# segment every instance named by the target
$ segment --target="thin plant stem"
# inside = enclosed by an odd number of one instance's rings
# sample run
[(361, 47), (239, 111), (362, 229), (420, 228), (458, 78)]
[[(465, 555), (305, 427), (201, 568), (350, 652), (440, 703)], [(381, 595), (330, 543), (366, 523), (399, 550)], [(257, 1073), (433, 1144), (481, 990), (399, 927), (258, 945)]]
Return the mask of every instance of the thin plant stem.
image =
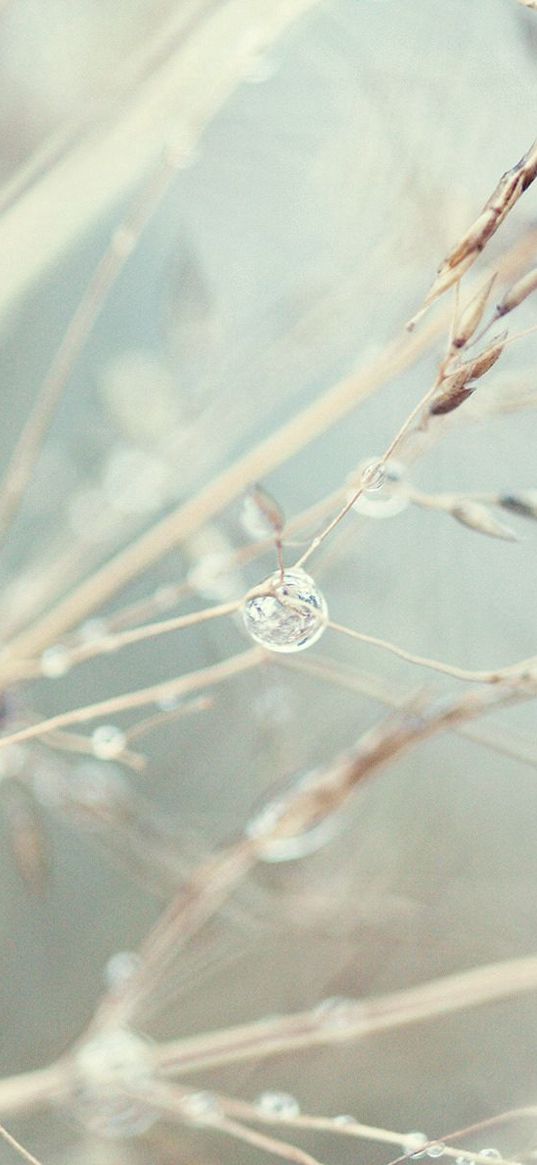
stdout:
[(150, 705), (168, 696), (178, 696), (220, 683), (254, 667), (265, 657), (263, 650), (254, 648), (219, 663), (157, 684), (147, 688), (133, 691), (104, 700), (94, 704), (86, 705), (57, 715), (15, 731), (0, 738), (0, 748), (26, 740), (44, 736), (52, 731), (72, 725), (86, 722), (132, 709)]
[(33, 624), (9, 641), (11, 655), (0, 666), (1, 681), (9, 682), (10, 659), (33, 657), (100, 606), (116, 592), (171, 549), (183, 542), (202, 525), (219, 513), (246, 489), (252, 481), (259, 480), (304, 448), (318, 436), (344, 417), (388, 380), (412, 366), (439, 335), (444, 320), (441, 316), (418, 335), (401, 339), (387, 346), (383, 353), (364, 368), (334, 385), (316, 400), (199, 490), (195, 496), (158, 522), (87, 579)]
[[(182, 615), (110, 634), (104, 634), (102, 638), (74, 647), (69, 651), (68, 662), (69, 670), (75, 666), (100, 655), (114, 653), (123, 648), (146, 640), (201, 624), (208, 621), (235, 613), (240, 607), (240, 601), (234, 601)], [(21, 677), (30, 678), (42, 674), (40, 662), (20, 661)]]
[(331, 1023), (329, 1014), (320, 1007), (284, 1016), (256, 1021), (225, 1030), (168, 1042), (159, 1046), (157, 1056), (159, 1072), (175, 1076), (203, 1072), (227, 1065), (261, 1060), (313, 1047), (365, 1039), (376, 1033), (424, 1022), (537, 990), (537, 955), (480, 967), (436, 979), (420, 985), (369, 999), (346, 1001), (343, 1013)]
[[(268, 1114), (255, 1105), (219, 1094), (218, 1104), (225, 1114), (246, 1121), (256, 1123), (280, 1124), (286, 1127), (331, 1133), (335, 1135), (387, 1144), (405, 1146), (408, 1142), (408, 1134), (368, 1125), (352, 1119), (345, 1123), (338, 1122), (337, 1118), (321, 1117), (301, 1113), (295, 1116), (281, 1115), (276, 1116)], [(443, 1156), (457, 1158), (463, 1153), (467, 1162), (484, 1163), (490, 1162), (490, 1158), (477, 1152), (445, 1145)], [(519, 1165), (501, 1156), (498, 1160), (498, 1165)], [(426, 1144), (435, 1144), (434, 1140)]]
[(409, 662), (464, 681), (490, 684), (498, 682), (502, 677), (503, 672), (473, 671), (414, 654), (384, 639), (353, 630), (330, 620), (327, 625), (330, 629), (353, 639), (375, 646)]
[[(311, 660), (289, 657), (285, 657), (285, 665), (293, 671), (297, 671), (323, 679), (359, 693), (390, 707), (404, 709), (410, 706), (416, 691), (398, 691), (379, 677), (357, 671), (344, 665), (339, 661), (323, 656), (322, 660)], [(452, 727), (453, 732), (485, 747), (537, 769), (537, 750), (532, 747), (532, 742), (527, 742), (497, 726), (485, 728), (479, 725), (466, 724)]]
[(0, 1137), (24, 1160), (31, 1165), (42, 1165), (42, 1163), (19, 1142), (4, 1126), (0, 1124)]

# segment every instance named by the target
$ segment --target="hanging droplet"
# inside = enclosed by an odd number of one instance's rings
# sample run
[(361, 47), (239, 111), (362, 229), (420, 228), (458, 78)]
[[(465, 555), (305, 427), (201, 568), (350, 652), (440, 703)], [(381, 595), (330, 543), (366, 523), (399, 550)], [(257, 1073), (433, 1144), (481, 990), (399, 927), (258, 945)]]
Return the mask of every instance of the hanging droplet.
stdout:
[(398, 487), (404, 472), (404, 467), (398, 462), (391, 460), (384, 463), (378, 459), (362, 464), (354, 481), (354, 493), (358, 487), (362, 487), (363, 491), (353, 504), (353, 509), (358, 513), (377, 518), (385, 518), (394, 516), (404, 510), (408, 504), (408, 499), (404, 491)]
[(349, 1114), (341, 1114), (334, 1117), (332, 1122), (334, 1126), (343, 1128), (352, 1126), (356, 1124), (356, 1118)]
[(82, 1046), (75, 1059), (76, 1084), (75, 1089), (75, 1111), (80, 1122), (91, 1131), (99, 1135), (114, 1138), (126, 1138), (143, 1134), (155, 1123), (159, 1115), (152, 1107), (149, 1098), (151, 1093), (153, 1073), (153, 1057), (150, 1043), (135, 1033), (122, 1028), (101, 1034)]
[(91, 644), (105, 640), (108, 636), (108, 626), (106, 620), (101, 618), (95, 617), (84, 622), (80, 627), (78, 631), (78, 638), (80, 643), (85, 644)]
[(130, 951), (119, 951), (111, 956), (106, 963), (103, 974), (104, 983), (107, 988), (112, 991), (120, 990), (136, 973), (139, 969), (141, 965), (141, 958), (136, 952)]
[(386, 464), (381, 460), (369, 462), (362, 467), (360, 472), (361, 476), (361, 483), (366, 492), (376, 492), (382, 488), (388, 479), (388, 474)]
[(126, 744), (126, 738), (124, 733), (117, 727), (113, 725), (101, 725), (92, 732), (92, 749), (94, 756), (100, 759), (110, 759), (118, 756), (125, 750)]
[(485, 1148), (483, 1149), (479, 1149), (478, 1151), (480, 1155), (489, 1158), (490, 1160), (497, 1161), (502, 1159), (502, 1155), (500, 1151), (495, 1148)]
[(444, 1153), (446, 1147), (443, 1142), (437, 1141), (429, 1145), (426, 1151), (428, 1157), (433, 1159), (440, 1158)]
[(295, 1097), (290, 1094), (283, 1092), (277, 1092), (267, 1091), (260, 1094), (255, 1101), (255, 1107), (262, 1113), (267, 1116), (274, 1117), (278, 1119), (292, 1119), (296, 1117), (300, 1114), (300, 1107)]
[(182, 1109), (184, 1117), (193, 1125), (199, 1124), (202, 1125), (218, 1118), (220, 1111), (220, 1107), (217, 1096), (209, 1091), (202, 1091), (200, 1090), (189, 1094), (182, 1099)]
[(69, 651), (63, 644), (56, 644), (46, 649), (41, 655), (40, 664), (41, 673), (44, 677), (51, 678), (56, 678), (64, 675), (68, 672), (71, 665), (71, 656)]
[(256, 589), (262, 593), (251, 594), (245, 598), (242, 609), (244, 624), (252, 639), (275, 652), (288, 653), (301, 650), (314, 644), (321, 636), (326, 626), (328, 615), (326, 603), (323, 596), (312, 579), (301, 569), (290, 569), (285, 571), (282, 579), (278, 572), (268, 578)]
[(421, 1151), (428, 1141), (428, 1137), (423, 1132), (417, 1131), (410, 1131), (405, 1137), (403, 1144), (403, 1149), (406, 1154), (411, 1155), (413, 1159), (420, 1159), (426, 1155), (425, 1151)]
[(292, 800), (294, 795), (315, 785), (317, 774), (313, 771), (294, 779), (281, 792), (279, 796), (265, 803), (245, 827), (245, 835), (261, 843), (257, 855), (262, 861), (273, 863), (297, 860), (316, 852), (333, 839), (341, 823), (341, 818), (335, 813), (323, 817), (317, 823), (312, 822), (311, 826), (288, 836), (272, 837), (289, 806), (289, 796)]

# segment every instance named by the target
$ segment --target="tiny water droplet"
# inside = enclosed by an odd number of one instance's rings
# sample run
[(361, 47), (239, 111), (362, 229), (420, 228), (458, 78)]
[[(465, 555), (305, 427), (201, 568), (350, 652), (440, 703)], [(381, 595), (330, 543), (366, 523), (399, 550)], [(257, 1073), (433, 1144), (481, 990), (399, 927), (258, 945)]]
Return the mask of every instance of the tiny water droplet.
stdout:
[(58, 644), (46, 649), (41, 655), (40, 664), (41, 673), (44, 677), (51, 678), (61, 677), (67, 673), (71, 665), (71, 656), (69, 651), (64, 645)]
[(255, 1106), (262, 1114), (269, 1116), (273, 1116), (279, 1119), (291, 1119), (299, 1115), (300, 1111), (300, 1107), (296, 1099), (290, 1094), (282, 1092), (276, 1092), (266, 1091), (259, 1095), (255, 1102)]
[(219, 1117), (220, 1109), (218, 1099), (212, 1092), (204, 1090), (192, 1093), (184, 1098), (182, 1102), (183, 1111), (185, 1116), (191, 1124), (204, 1124)]
[(485, 1148), (483, 1149), (479, 1149), (478, 1151), (480, 1155), (496, 1161), (501, 1160), (502, 1156), (501, 1152), (495, 1148)]
[(374, 460), (366, 464), (361, 470), (361, 481), (364, 488), (367, 492), (375, 492), (382, 489), (387, 479), (387, 474), (385, 465), (382, 460)]
[(119, 756), (124, 750), (126, 746), (126, 738), (124, 733), (120, 729), (113, 725), (101, 725), (94, 730), (92, 734), (92, 749), (94, 756), (100, 759), (109, 759)]
[(356, 1124), (356, 1118), (349, 1114), (341, 1114), (334, 1117), (332, 1122), (334, 1126), (339, 1127), (347, 1127), (352, 1126)]
[(426, 1134), (420, 1131), (411, 1131), (406, 1136), (403, 1143), (403, 1148), (405, 1153), (411, 1155), (415, 1160), (425, 1156), (425, 1152), (421, 1152), (423, 1146), (427, 1144), (428, 1138)]
[(153, 1073), (153, 1060), (151, 1043), (137, 1034), (125, 1029), (118, 1029), (99, 1035), (82, 1046), (76, 1056), (74, 1067), (76, 1078), (74, 1092), (74, 1108), (79, 1121), (93, 1133), (112, 1138), (126, 1138), (142, 1135), (157, 1121), (159, 1113), (152, 1108), (148, 1098), (151, 1092)]
[(439, 1158), (444, 1155), (445, 1149), (445, 1144), (439, 1141), (435, 1141), (429, 1146), (426, 1151), (428, 1157), (434, 1159)]
[(113, 991), (119, 989), (131, 979), (141, 966), (141, 961), (140, 957), (136, 952), (130, 951), (120, 951), (110, 956), (105, 966), (103, 976), (104, 984), (108, 989)]
[(358, 477), (358, 486), (362, 487), (363, 491), (353, 504), (353, 509), (358, 513), (377, 518), (385, 518), (393, 516), (403, 511), (408, 506), (408, 498), (403, 490), (398, 489), (398, 485), (404, 474), (404, 466), (398, 462), (391, 460), (383, 464), (378, 459), (360, 466)]
[(355, 999), (335, 996), (327, 998), (319, 1003), (314, 1010), (314, 1015), (317, 1021), (324, 1027), (335, 1033), (339, 1031), (346, 1032), (351, 1025), (355, 1027), (359, 1013), (359, 1004)]
[(95, 643), (107, 638), (108, 633), (108, 629), (106, 620), (98, 617), (85, 621), (80, 627), (78, 631), (78, 638), (80, 643), (84, 644)]

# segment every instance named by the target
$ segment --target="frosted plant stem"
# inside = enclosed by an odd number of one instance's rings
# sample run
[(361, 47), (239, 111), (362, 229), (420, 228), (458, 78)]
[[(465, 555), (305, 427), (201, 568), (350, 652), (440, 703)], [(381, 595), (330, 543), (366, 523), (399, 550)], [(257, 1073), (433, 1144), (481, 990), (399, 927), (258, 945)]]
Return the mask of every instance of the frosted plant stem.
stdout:
[(501, 672), (472, 671), (414, 654), (386, 640), (351, 629), (329, 620), (327, 626), (337, 632), (351, 638), (380, 648), (409, 662), (464, 681), (492, 684), (498, 682), (501, 678)]
[(83, 706), (28, 726), (0, 738), (0, 749), (21, 741), (44, 736), (54, 730), (89, 721), (131, 709), (147, 706), (169, 696), (178, 696), (217, 684), (256, 666), (266, 655), (261, 649), (253, 648), (209, 667), (161, 682), (153, 686), (112, 697), (98, 703)]
[(9, 1146), (13, 1148), (20, 1157), (31, 1165), (42, 1165), (42, 1163), (31, 1153), (11, 1134), (7, 1130), (4, 1126), (0, 1124), (0, 1136)]

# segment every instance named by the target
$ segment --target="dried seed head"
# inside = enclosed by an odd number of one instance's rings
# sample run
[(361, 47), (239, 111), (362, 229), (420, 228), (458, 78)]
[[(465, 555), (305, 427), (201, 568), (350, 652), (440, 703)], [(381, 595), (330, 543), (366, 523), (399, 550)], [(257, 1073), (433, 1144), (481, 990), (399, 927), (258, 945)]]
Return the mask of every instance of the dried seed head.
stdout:
[(537, 287), (537, 268), (534, 268), (514, 284), (505, 294), (496, 308), (496, 317), (499, 318), (505, 315), (521, 304)]
[(537, 490), (531, 490), (522, 492), (517, 494), (503, 495), (498, 499), (498, 504), (503, 508), (521, 516), (537, 520)]
[(504, 349), (507, 336), (507, 331), (500, 336), (495, 337), (493, 343), (483, 352), (473, 359), (462, 364), (459, 370), (461, 373), (466, 372), (466, 381), (473, 381), (480, 378), (494, 366), (501, 356)]
[(526, 154), (509, 170), (504, 173), (480, 214), (456, 246), (448, 255), (439, 268), (437, 276), (425, 300), (426, 307), (435, 300), (457, 281), (472, 264), (485, 247), (522, 194), (534, 180), (537, 174), (537, 142), (534, 142)]
[(471, 360), (467, 361), (462, 364), (442, 381), (440, 393), (432, 400), (429, 410), (430, 415), (443, 415), (455, 410), (473, 393), (475, 387), (472, 382), (482, 377), (499, 359), (504, 348), (507, 332), (500, 337), (496, 337), (496, 341), (488, 349)]
[(489, 297), (491, 290), (496, 278), (496, 273), (486, 281), (484, 285), (469, 302), (462, 312), (454, 332), (452, 343), (453, 348), (462, 348), (472, 336), (481, 322)]
[(511, 541), (517, 540), (516, 534), (508, 527), (499, 522), (484, 505), (473, 501), (467, 500), (458, 502), (450, 511), (453, 517), (467, 527), (489, 536)]
[(455, 410), (467, 400), (473, 393), (474, 389), (458, 382), (451, 384), (432, 401), (429, 409), (429, 413), (434, 416), (443, 415), (447, 414)]
[(249, 504), (250, 514), (250, 523), (252, 527), (257, 526), (258, 532), (262, 531), (265, 537), (272, 532), (275, 536), (279, 537), (283, 531), (285, 519), (281, 508), (273, 497), (259, 484), (255, 484), (249, 491), (246, 500)]

